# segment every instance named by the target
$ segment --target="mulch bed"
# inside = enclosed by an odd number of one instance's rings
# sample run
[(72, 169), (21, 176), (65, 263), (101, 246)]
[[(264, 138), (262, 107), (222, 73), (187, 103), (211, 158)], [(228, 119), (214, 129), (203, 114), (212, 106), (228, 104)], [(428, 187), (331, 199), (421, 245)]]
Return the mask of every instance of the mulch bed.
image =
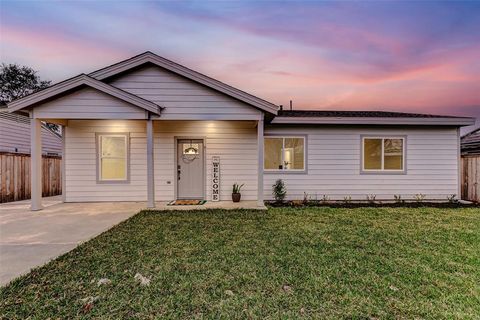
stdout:
[(436, 208), (472, 208), (476, 207), (480, 208), (480, 203), (471, 203), (471, 204), (456, 202), (403, 202), (399, 203), (393, 202), (383, 202), (379, 201), (371, 202), (363, 201), (365, 202), (351, 202), (349, 203), (333, 201), (312, 200), (308, 201), (298, 200), (293, 200), (291, 201), (285, 201), (281, 202), (273, 201), (266, 201), (265, 204), (271, 207), (320, 207), (343, 208), (355, 208), (370, 207), (409, 208), (431, 207)]

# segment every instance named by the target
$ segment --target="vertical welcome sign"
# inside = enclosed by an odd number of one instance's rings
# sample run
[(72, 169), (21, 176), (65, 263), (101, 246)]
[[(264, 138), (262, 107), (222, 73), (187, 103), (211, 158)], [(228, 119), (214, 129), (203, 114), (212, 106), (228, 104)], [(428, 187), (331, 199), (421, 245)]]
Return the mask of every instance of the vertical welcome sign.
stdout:
[(219, 201), (220, 199), (220, 157), (218, 156), (213, 156), (212, 159), (212, 201)]

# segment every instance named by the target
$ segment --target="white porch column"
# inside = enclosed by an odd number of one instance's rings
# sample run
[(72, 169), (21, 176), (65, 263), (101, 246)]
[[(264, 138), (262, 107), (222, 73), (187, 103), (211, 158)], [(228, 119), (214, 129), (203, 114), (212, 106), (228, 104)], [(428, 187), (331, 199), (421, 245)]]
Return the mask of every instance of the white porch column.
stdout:
[(264, 206), (263, 182), (264, 154), (264, 116), (262, 112), (261, 118), (258, 122), (257, 127), (257, 135), (258, 157), (258, 172), (257, 193), (257, 202), (258, 206)]
[(153, 143), (154, 145), (153, 136), (153, 120), (148, 119), (146, 128), (147, 136), (147, 208), (154, 208), (155, 206), (154, 181), (154, 164)]
[(62, 187), (62, 202), (66, 202), (66, 151), (66, 126), (62, 124), (61, 128), (62, 138), (62, 152), (61, 167)]
[(41, 129), (41, 120), (31, 117), (31, 122), (31, 170), (30, 174), (31, 178), (31, 210), (34, 211), (43, 209), (42, 204), (42, 152)]

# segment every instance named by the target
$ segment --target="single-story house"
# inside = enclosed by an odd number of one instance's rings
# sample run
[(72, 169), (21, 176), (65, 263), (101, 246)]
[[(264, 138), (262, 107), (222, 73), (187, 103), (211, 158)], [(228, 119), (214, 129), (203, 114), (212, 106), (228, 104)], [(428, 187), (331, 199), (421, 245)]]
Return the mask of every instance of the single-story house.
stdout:
[[(9, 113), (6, 106), (0, 106), (0, 153), (9, 153), (30, 154), (30, 119), (28, 114), (18, 113)], [(42, 154), (53, 156), (61, 156), (62, 148), (62, 140), (61, 135), (42, 123)]]
[(147, 52), (88, 74), (82, 74), (8, 104), (9, 112), (28, 111), (32, 119), (31, 136), (32, 158), (32, 210), (41, 209), (40, 180), (40, 124), (42, 120), (64, 126), (64, 202), (122, 201), (147, 201), (148, 207), (155, 207), (155, 201), (167, 201), (177, 199), (196, 199), (230, 201), (233, 182), (244, 184), (241, 200), (255, 200), (262, 206), (264, 200), (272, 198), (271, 188), (276, 179), (284, 179), (287, 189), (287, 199), (302, 199), (305, 193), (320, 198), (324, 195), (333, 200), (341, 200), (346, 196), (359, 201), (374, 193), (377, 199), (393, 200), (395, 194), (409, 200), (421, 193), (431, 200), (445, 200), (450, 194), (459, 194), (460, 127), (475, 123), (473, 118), (387, 112), (364, 112), (283, 110), (276, 105), (154, 54)]
[(461, 137), (461, 152), (462, 156), (480, 156), (480, 128), (478, 128)]

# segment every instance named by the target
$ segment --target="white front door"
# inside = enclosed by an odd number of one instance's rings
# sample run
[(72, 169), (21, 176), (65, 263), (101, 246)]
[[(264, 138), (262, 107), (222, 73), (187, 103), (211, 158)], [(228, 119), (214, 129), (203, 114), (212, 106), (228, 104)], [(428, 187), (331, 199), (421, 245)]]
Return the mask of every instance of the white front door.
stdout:
[(183, 139), (177, 141), (177, 199), (204, 199), (204, 187), (205, 181), (204, 176), (204, 157), (203, 153), (204, 151), (203, 140), (195, 139)]

